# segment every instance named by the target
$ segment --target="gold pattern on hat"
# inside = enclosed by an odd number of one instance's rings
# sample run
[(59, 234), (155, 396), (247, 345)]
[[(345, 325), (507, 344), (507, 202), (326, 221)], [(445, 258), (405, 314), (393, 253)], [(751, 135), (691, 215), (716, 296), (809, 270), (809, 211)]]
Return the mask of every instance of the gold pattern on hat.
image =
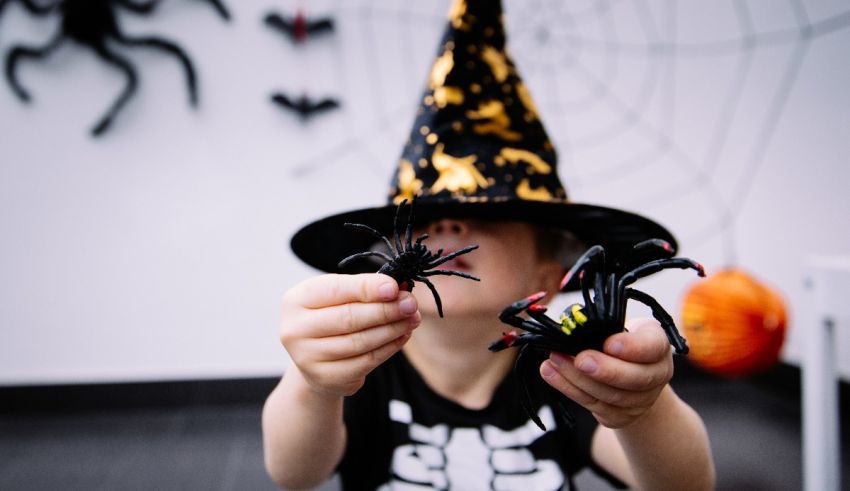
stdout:
[(510, 70), (504, 54), (492, 46), (485, 46), (481, 53), (481, 57), (489, 66), (493, 75), (498, 83), (504, 82), (507, 78)]
[(447, 49), (434, 62), (430, 75), (429, 84), (432, 89), (435, 88), (444, 86), (447, 75), (452, 71), (454, 64), (453, 52)]
[(533, 119), (538, 119), (538, 110), (526, 86), (521, 82), (517, 82), (516, 86), (516, 90), (519, 97), (523, 105), (532, 116)]
[(414, 196), (420, 195), (423, 185), (421, 180), (416, 178), (416, 172), (412, 163), (406, 159), (402, 159), (399, 164), (398, 183), (398, 193), (393, 199), (394, 204), (399, 204), (403, 199), (412, 200)]
[(466, 116), (471, 119), (476, 120), (486, 120), (486, 122), (473, 124), (472, 130), (476, 133), (480, 135), (494, 134), (507, 141), (518, 141), (522, 138), (521, 134), (510, 129), (511, 123), (510, 119), (505, 111), (504, 104), (497, 100), (493, 99), (479, 103), (478, 110), (471, 110), (467, 111)]
[(465, 19), (467, 12), (467, 4), (466, 0), (455, 0), (452, 5), (448, 14), (449, 19), (453, 27), (460, 30), (468, 31), (471, 26)]
[(461, 105), (464, 101), (464, 95), (461, 89), (454, 87), (448, 87), (444, 86), (442, 87), (438, 87), (434, 90), (434, 94), (433, 98), (439, 108), (445, 108), (448, 104)]
[(431, 158), (433, 166), (440, 174), (432, 186), (431, 193), (435, 194), (445, 190), (454, 193), (458, 192), (473, 193), (479, 188), (489, 187), (487, 181), (474, 165), (477, 159), (475, 154), (462, 157), (454, 157), (444, 152), (444, 144), (438, 143)]
[(515, 190), (518, 197), (525, 200), (540, 201), (550, 201), (552, 197), (551, 193), (543, 185), (536, 189), (532, 189), (528, 178), (525, 178), (520, 181)]
[(537, 154), (527, 150), (509, 147), (502, 148), (498, 157), (494, 161), (497, 165), (502, 166), (506, 163), (517, 164), (522, 161), (527, 164), (536, 172), (543, 174), (548, 174), (552, 171), (552, 167)]

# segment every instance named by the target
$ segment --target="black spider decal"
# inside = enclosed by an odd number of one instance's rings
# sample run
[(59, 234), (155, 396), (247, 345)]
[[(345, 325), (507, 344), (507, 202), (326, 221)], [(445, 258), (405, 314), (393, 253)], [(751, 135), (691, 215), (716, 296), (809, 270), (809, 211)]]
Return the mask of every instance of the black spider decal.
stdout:
[(343, 268), (352, 261), (361, 258), (371, 256), (379, 257), (387, 262), (377, 271), (395, 278), (402, 290), (412, 291), (415, 280), (424, 283), (431, 291), (435, 300), (439, 315), (443, 317), (442, 305), (440, 297), (436, 289), (426, 277), (438, 275), (457, 276), (464, 278), (480, 281), (477, 277), (463, 272), (448, 270), (432, 269), (456, 257), (471, 252), (479, 247), (475, 245), (471, 245), (445, 255), (442, 248), (432, 253), (422, 242), (428, 238), (428, 234), (422, 234), (412, 243), (414, 216), (414, 204), (411, 203), (403, 242), (399, 225), (399, 216), (407, 200), (403, 200), (396, 210), (394, 221), (394, 235), (395, 247), (389, 239), (373, 228), (364, 224), (350, 223), (345, 223), (344, 226), (364, 230), (370, 233), (383, 242), (389, 253), (378, 251), (367, 251), (351, 255), (339, 262), (338, 267)]
[[(545, 430), (544, 426), (531, 408), (531, 394), (525, 382), (527, 376), (536, 376), (538, 356), (528, 356), (532, 351), (538, 355), (554, 351), (574, 355), (586, 349), (600, 350), (608, 336), (624, 331), (626, 309), (628, 300), (633, 299), (648, 306), (663, 328), (671, 345), (677, 354), (685, 354), (689, 351), (685, 339), (680, 335), (670, 314), (651, 296), (628, 286), (637, 280), (665, 269), (675, 268), (696, 270), (699, 276), (706, 276), (703, 267), (691, 259), (671, 257), (676, 253), (668, 242), (658, 239), (651, 239), (635, 245), (628, 255), (611, 267), (605, 264), (605, 250), (598, 244), (584, 253), (567, 273), (561, 283), (562, 288), (577, 274), (580, 282), (584, 305), (572, 304), (563, 311), (558, 321), (546, 316), (546, 307), (537, 303), (546, 296), (546, 292), (540, 292), (513, 303), (500, 313), (500, 321), (525, 331), (524, 333), (508, 332), (499, 340), (491, 344), (490, 350), (496, 352), (511, 347), (521, 348), (514, 369), (521, 387), (521, 403), (538, 426)], [(530, 319), (517, 316), (524, 311)]]
[[(122, 7), (131, 12), (142, 15), (150, 15), (158, 5), (160, 0), (135, 1), (129, 0), (56, 0), (49, 4), (42, 5), (32, 0), (19, 0), (26, 10), (36, 16), (46, 16), (58, 10), (61, 19), (59, 30), (46, 45), (39, 47), (17, 45), (12, 47), (5, 59), (5, 75), (15, 95), (24, 102), (30, 102), (31, 96), (17, 78), (18, 63), (24, 59), (43, 60), (68, 39), (92, 49), (99, 58), (125, 75), (126, 81), (125, 87), (103, 116), (91, 129), (92, 136), (100, 136), (109, 128), (116, 116), (136, 90), (138, 77), (135, 69), (129, 60), (117, 52), (113, 46), (146, 47), (166, 52), (176, 57), (184, 69), (189, 96), (190, 105), (197, 106), (197, 86), (195, 70), (190, 60), (183, 50), (172, 42), (156, 37), (129, 37), (120, 30), (117, 19), (116, 7)], [(229, 14), (220, 0), (204, 0), (212, 6), (223, 19), (229, 19)]]

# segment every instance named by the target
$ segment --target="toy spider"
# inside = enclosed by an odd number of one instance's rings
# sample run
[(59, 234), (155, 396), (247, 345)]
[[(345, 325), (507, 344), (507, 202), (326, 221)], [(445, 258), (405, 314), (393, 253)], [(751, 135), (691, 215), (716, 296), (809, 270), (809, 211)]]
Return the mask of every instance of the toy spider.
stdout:
[(403, 200), (399, 205), (396, 211), (394, 221), (394, 232), (395, 248), (389, 239), (373, 228), (364, 224), (350, 223), (345, 223), (344, 226), (364, 230), (372, 234), (384, 243), (389, 252), (369, 251), (353, 254), (339, 262), (338, 267), (342, 268), (356, 259), (371, 256), (375, 256), (383, 259), (387, 262), (381, 266), (378, 272), (391, 276), (397, 281), (401, 289), (412, 292), (415, 280), (425, 284), (431, 291), (435, 300), (439, 315), (443, 317), (442, 305), (440, 297), (436, 289), (426, 277), (438, 275), (457, 276), (477, 281), (481, 280), (471, 274), (450, 270), (432, 269), (456, 257), (470, 252), (478, 248), (478, 245), (471, 245), (445, 255), (442, 248), (433, 253), (422, 243), (429, 235), (423, 234), (416, 238), (415, 242), (411, 242), (414, 219), (414, 203), (411, 204), (403, 243), (399, 226), (399, 215), (407, 200)]
[[(16, 96), (24, 102), (29, 102), (30, 94), (20, 83), (16, 74), (17, 63), (25, 58), (40, 60), (48, 56), (67, 39), (91, 48), (103, 61), (123, 72), (127, 80), (126, 87), (91, 131), (93, 136), (99, 136), (107, 130), (116, 116), (136, 90), (137, 76), (134, 66), (111, 47), (116, 44), (127, 46), (139, 46), (157, 49), (169, 53), (178, 59), (185, 71), (190, 105), (197, 106), (196, 76), (192, 63), (182, 49), (170, 42), (156, 37), (131, 38), (122, 33), (118, 25), (115, 6), (120, 6), (134, 13), (148, 15), (158, 6), (160, 0), (135, 1), (129, 0), (57, 0), (47, 5), (41, 5), (32, 0), (20, 0), (27, 11), (38, 16), (46, 16), (58, 9), (61, 17), (59, 32), (43, 47), (13, 46), (5, 60), (5, 75)], [(225, 19), (229, 19), (229, 14), (220, 0), (205, 0)]]
[[(577, 273), (585, 305), (576, 303), (567, 307), (557, 321), (545, 315), (547, 308), (537, 303), (546, 296), (546, 292), (539, 292), (509, 305), (500, 315), (500, 321), (526, 331), (522, 333), (508, 332), (488, 348), (495, 353), (510, 347), (521, 348), (514, 369), (522, 388), (521, 404), (539, 427), (545, 431), (543, 424), (531, 409), (531, 396), (521, 372), (536, 368), (533, 357), (527, 357), (529, 350), (539, 353), (558, 352), (575, 355), (586, 349), (601, 350), (607, 337), (625, 330), (624, 326), (627, 301), (633, 299), (648, 306), (663, 328), (671, 345), (677, 354), (686, 354), (688, 350), (686, 340), (680, 335), (670, 314), (651, 296), (628, 286), (637, 280), (665, 269), (675, 268), (696, 270), (699, 276), (705, 276), (703, 267), (689, 258), (672, 258), (674, 251), (670, 244), (660, 239), (652, 239), (636, 244), (624, 260), (609, 268), (605, 262), (605, 251), (599, 244), (586, 251), (567, 273), (561, 283), (562, 289)], [(531, 319), (525, 319), (516, 315), (524, 311)], [(588, 284), (592, 285), (593, 293), (592, 299)]]

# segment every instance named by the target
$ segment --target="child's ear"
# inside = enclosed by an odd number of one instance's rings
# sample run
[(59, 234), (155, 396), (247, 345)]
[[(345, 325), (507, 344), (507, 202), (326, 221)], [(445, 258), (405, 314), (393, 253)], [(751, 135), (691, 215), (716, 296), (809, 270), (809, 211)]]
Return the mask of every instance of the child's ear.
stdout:
[(538, 268), (538, 280), (537, 291), (546, 291), (551, 294), (546, 297), (550, 299), (556, 295), (560, 288), (560, 283), (565, 271), (559, 262), (550, 260), (540, 261)]

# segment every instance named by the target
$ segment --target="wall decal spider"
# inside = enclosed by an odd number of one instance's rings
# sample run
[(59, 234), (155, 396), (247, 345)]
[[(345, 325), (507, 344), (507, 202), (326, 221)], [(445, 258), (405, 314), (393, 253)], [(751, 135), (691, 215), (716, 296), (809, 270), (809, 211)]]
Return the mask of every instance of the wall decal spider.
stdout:
[[(539, 357), (552, 351), (575, 355), (586, 349), (600, 350), (608, 336), (624, 331), (626, 309), (628, 300), (632, 299), (649, 306), (654, 318), (659, 321), (676, 353), (687, 354), (688, 348), (686, 341), (679, 333), (671, 316), (652, 296), (628, 286), (637, 280), (665, 269), (694, 269), (703, 278), (706, 273), (701, 265), (688, 258), (672, 258), (675, 252), (670, 244), (660, 239), (651, 239), (637, 244), (622, 260), (614, 263), (613, 267), (606, 266), (604, 249), (598, 245), (592, 247), (580, 257), (561, 282), (562, 289), (576, 274), (580, 282), (584, 305), (576, 303), (567, 307), (556, 321), (546, 315), (546, 307), (537, 303), (546, 296), (546, 292), (539, 292), (509, 305), (500, 315), (500, 321), (525, 331), (524, 333), (509, 332), (489, 346), (490, 350), (496, 352), (512, 347), (520, 348), (520, 352), (515, 363), (514, 371), (522, 388), (520, 398), (523, 407), (541, 429), (545, 428), (532, 409), (531, 394), (525, 382), (527, 377), (536, 376)], [(524, 311), (530, 319), (518, 317)], [(539, 356), (528, 356), (534, 352)]]
[(443, 317), (442, 302), (437, 290), (427, 277), (438, 275), (455, 276), (480, 281), (477, 277), (460, 271), (432, 269), (456, 257), (470, 252), (478, 248), (478, 245), (471, 245), (445, 255), (442, 248), (432, 253), (422, 242), (428, 238), (428, 234), (422, 234), (412, 243), (414, 216), (414, 202), (411, 203), (403, 242), (399, 225), (399, 215), (408, 200), (403, 200), (396, 210), (394, 221), (394, 247), (389, 239), (370, 226), (354, 223), (345, 223), (344, 226), (367, 231), (383, 242), (390, 254), (379, 251), (367, 251), (351, 255), (339, 262), (338, 267), (342, 268), (356, 259), (372, 256), (381, 258), (387, 262), (377, 271), (395, 278), (402, 290), (412, 291), (415, 280), (424, 283), (432, 292), (440, 317)]
[[(17, 73), (18, 63), (24, 59), (43, 60), (67, 40), (73, 41), (93, 50), (100, 59), (123, 73), (126, 79), (125, 87), (103, 116), (91, 129), (92, 136), (100, 136), (110, 127), (115, 117), (135, 92), (137, 85), (137, 72), (132, 63), (114, 49), (115, 44), (127, 47), (146, 47), (169, 53), (178, 59), (185, 73), (190, 105), (197, 106), (197, 86), (195, 70), (190, 60), (183, 50), (172, 42), (156, 37), (129, 37), (121, 31), (117, 21), (116, 7), (121, 7), (133, 13), (150, 16), (161, 0), (134, 1), (130, 0), (56, 0), (49, 4), (42, 5), (32, 0), (18, 0), (28, 12), (39, 17), (47, 16), (58, 10), (61, 19), (59, 30), (46, 45), (39, 47), (14, 45), (5, 58), (5, 76), (15, 95), (25, 103), (31, 101), (31, 96), (18, 79)], [(230, 15), (220, 0), (203, 0), (212, 6), (223, 19), (229, 20)]]

